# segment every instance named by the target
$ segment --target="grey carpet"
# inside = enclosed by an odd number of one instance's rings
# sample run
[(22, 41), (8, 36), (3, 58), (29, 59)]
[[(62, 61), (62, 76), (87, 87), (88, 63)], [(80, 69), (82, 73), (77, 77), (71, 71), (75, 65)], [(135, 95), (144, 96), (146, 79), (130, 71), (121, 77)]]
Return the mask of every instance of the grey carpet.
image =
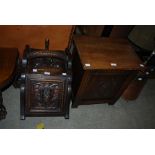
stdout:
[(86, 105), (80, 106), (76, 109), (70, 109), (70, 119), (65, 121), (64, 117), (27, 117), (26, 120), (20, 120), (20, 93), (19, 89), (16, 89), (12, 86), (8, 89), (3, 92), (4, 103), (7, 109), (8, 114), (5, 120), (0, 120), (0, 128), (5, 129), (35, 129), (37, 124), (41, 122), (45, 124), (45, 128), (50, 129), (54, 128), (55, 129), (98, 129), (128, 129), (155, 128), (155, 80), (149, 80), (145, 86), (142, 92), (137, 100), (133, 101), (127, 102), (120, 98), (115, 105), (111, 106), (106, 104), (92, 105)]

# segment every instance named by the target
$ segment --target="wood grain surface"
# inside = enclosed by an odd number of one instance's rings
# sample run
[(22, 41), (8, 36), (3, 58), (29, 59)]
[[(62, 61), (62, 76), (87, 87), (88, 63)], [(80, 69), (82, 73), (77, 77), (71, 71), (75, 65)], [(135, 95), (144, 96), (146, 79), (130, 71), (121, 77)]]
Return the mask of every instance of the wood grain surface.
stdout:
[[(140, 65), (142, 63), (134, 51), (134, 50), (130, 44), (127, 39), (109, 38), (105, 38), (81, 36), (74, 36), (74, 41), (77, 49), (80, 56), (81, 61), (84, 68), (85, 69), (111, 69), (130, 70), (136, 70), (141, 68)], [(113, 66), (110, 64), (115, 64), (118, 66)]]
[(0, 47), (14, 47), (19, 49), (20, 55), (21, 56), (23, 55), (23, 51), (25, 47), (26, 44), (30, 45), (31, 47), (38, 48), (44, 48), (44, 46), (45, 38), (49, 38), (50, 42), (50, 44), (49, 49), (56, 50), (63, 50), (68, 46), (70, 38), (70, 35), (72, 31), (73, 26), (69, 25), (1, 25), (0, 28)]

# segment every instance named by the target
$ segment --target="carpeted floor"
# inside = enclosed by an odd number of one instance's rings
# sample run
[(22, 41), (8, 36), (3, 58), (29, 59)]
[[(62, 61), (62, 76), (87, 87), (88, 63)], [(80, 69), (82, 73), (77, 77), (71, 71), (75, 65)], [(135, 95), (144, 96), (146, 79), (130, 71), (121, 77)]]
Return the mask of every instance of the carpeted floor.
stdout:
[(141, 94), (137, 100), (133, 101), (127, 102), (120, 98), (115, 105), (111, 106), (106, 104), (94, 105), (88, 105), (80, 106), (76, 109), (70, 109), (70, 119), (65, 121), (64, 117), (27, 117), (26, 120), (20, 120), (20, 93), (19, 89), (16, 89), (12, 86), (8, 89), (3, 92), (4, 103), (7, 109), (8, 114), (5, 120), (0, 120), (0, 128), (7, 129), (35, 129), (38, 123), (43, 123), (46, 129), (68, 129), (72, 128), (79, 129), (124, 129), (133, 128), (131, 129), (139, 128), (137, 129), (146, 128), (155, 128), (155, 80), (149, 80), (145, 86)]

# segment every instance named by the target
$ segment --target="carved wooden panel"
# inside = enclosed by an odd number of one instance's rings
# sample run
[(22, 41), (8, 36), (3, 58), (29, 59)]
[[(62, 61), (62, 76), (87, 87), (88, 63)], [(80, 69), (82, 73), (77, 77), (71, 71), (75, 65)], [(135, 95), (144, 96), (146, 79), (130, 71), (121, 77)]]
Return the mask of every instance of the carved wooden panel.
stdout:
[(51, 112), (63, 112), (64, 92), (64, 82), (59, 80), (48, 80), (32, 79), (28, 79), (27, 84), (26, 96), (27, 102), (25, 103), (29, 104), (25, 107), (27, 108), (26, 111), (27, 113), (32, 112), (44, 112), (42, 113)]

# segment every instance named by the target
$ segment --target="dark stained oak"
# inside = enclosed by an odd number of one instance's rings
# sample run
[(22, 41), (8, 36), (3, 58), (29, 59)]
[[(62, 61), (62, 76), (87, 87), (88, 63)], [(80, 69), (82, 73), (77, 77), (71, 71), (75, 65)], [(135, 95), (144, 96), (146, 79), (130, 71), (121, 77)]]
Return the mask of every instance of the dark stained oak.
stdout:
[[(67, 120), (69, 117), (69, 109), (71, 89), (71, 63), (69, 49), (72, 42), (72, 37), (75, 27), (70, 25), (68, 26), (50, 26), (27, 26), (19, 27), (19, 31), (18, 36), (24, 31), (27, 35), (22, 37), (21, 45), (24, 39), (27, 40), (23, 43), (31, 46), (26, 46), (26, 47), (23, 53), (21, 77), (20, 94), (20, 101), (21, 107), (20, 114), (22, 121), (28, 116), (38, 117), (39, 116), (64, 116)], [(43, 46), (43, 41), (45, 38), (45, 43)], [(13, 27), (12, 30), (16, 31)], [(34, 46), (36, 48), (30, 48)]]
[(12, 82), (15, 75), (16, 68), (17, 64), (18, 56), (18, 49), (16, 48), (0, 48), (0, 119), (4, 119), (6, 115), (7, 114), (6, 109), (3, 104), (2, 105), (3, 100), (1, 92), (2, 89), (7, 86)]
[(21, 103), (21, 119), (25, 119), (26, 116), (64, 116), (67, 120), (69, 117), (69, 108), (71, 89), (71, 77), (68, 64), (69, 58), (65, 53), (65, 51), (52, 51), (42, 50), (44, 49), (37, 51), (36, 49), (28, 48), (26, 50), (25, 60), (26, 64), (23, 63), (23, 70), (21, 78), (21, 97), (20, 95)]
[(72, 84), (73, 96), (73, 102), (72, 107), (77, 107), (78, 105), (103, 103), (105, 102), (110, 104), (114, 104), (122, 94), (129, 84), (136, 76), (139, 70), (143, 70), (145, 68), (140, 66), (141, 62), (137, 55), (135, 53), (129, 42), (125, 39), (115, 39), (94, 37), (80, 36), (74, 36), (74, 40), (73, 63), (73, 70), (72, 68), (73, 76)]
[(21, 119), (25, 120), (25, 117), (30, 116), (38, 117), (39, 116), (63, 116), (67, 119), (69, 119), (69, 107), (70, 103), (71, 85), (71, 69), (70, 65), (69, 65), (71, 61), (69, 56), (67, 55), (68, 51), (56, 51), (45, 49), (32, 49), (34, 48), (26, 47), (24, 57), (22, 61), (21, 87), (21, 97), (20, 95), (21, 103)]
[(122, 98), (125, 99), (127, 101), (136, 100), (139, 96), (144, 87), (147, 82), (150, 75), (148, 71), (149, 71), (147, 68), (145, 72), (139, 72), (137, 76), (130, 84), (124, 92), (123, 91)]
[(142, 80), (138, 80), (138, 78), (136, 79), (132, 82), (131, 83), (124, 92), (122, 96), (122, 98), (126, 100), (127, 101), (136, 100), (140, 94), (147, 81), (147, 78), (142, 78)]

